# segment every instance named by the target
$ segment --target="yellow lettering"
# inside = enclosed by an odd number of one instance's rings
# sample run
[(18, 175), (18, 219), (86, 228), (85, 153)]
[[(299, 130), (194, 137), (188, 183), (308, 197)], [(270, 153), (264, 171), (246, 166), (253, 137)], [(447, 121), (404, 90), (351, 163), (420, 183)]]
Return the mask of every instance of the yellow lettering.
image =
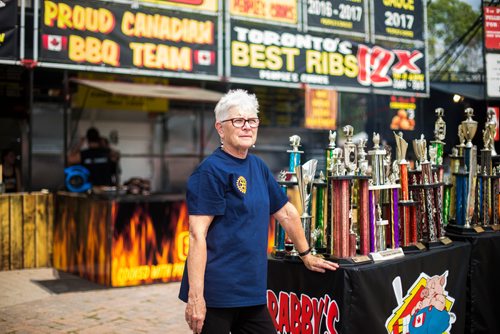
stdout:
[(95, 64), (105, 63), (114, 66), (119, 66), (119, 57), (120, 55), (119, 46), (116, 42), (109, 40), (102, 41), (94, 37), (86, 37), (85, 39), (79, 36), (74, 35), (70, 35), (69, 38), (68, 55), (70, 59), (76, 62), (82, 62), (86, 61)]
[(232, 41), (231, 46), (231, 56), (232, 54), (231, 64), (235, 66), (246, 67), (248, 66), (250, 62), (249, 55), (249, 48), (248, 44), (241, 42), (236, 41)]
[(132, 51), (132, 61), (135, 66), (140, 67), (175, 70), (179, 70), (192, 71), (192, 50), (187, 47), (178, 48), (178, 47), (162, 45), (158, 45), (150, 43), (130, 43), (129, 45)]
[(311, 73), (324, 74), (323, 69), (321, 65), (321, 52), (312, 50), (307, 50), (306, 53), (306, 71), (307, 73)]
[(57, 17), (57, 4), (51, 1), (45, 1), (44, 6), (44, 24), (48, 26), (53, 27), (54, 25), (54, 21)]
[(413, 12), (414, 8), (414, 0), (383, 0), (383, 2), (384, 6), (397, 8), (399, 9), (412, 10)]
[(285, 59), (286, 67), (287, 71), (292, 72), (296, 71), (295, 70), (295, 56), (297, 56), (300, 54), (300, 50), (298, 49), (282, 47), (281, 50), (284, 55), (285, 53)]
[(350, 78), (354, 78), (358, 76), (359, 70), (358, 62), (356, 56), (352, 55), (346, 55), (345, 58), (344, 62), (345, 68), (344, 74), (348, 77)]

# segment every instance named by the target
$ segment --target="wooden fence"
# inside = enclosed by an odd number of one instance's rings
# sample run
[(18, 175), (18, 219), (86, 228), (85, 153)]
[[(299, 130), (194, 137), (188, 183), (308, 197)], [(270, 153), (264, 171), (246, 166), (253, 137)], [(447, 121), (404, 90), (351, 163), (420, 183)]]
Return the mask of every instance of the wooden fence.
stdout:
[(38, 192), (34, 193), (24, 193), (0, 194), (0, 270), (9, 270), (29, 268), (46, 267), (52, 266), (53, 242), (54, 202), (54, 195), (47, 193)]

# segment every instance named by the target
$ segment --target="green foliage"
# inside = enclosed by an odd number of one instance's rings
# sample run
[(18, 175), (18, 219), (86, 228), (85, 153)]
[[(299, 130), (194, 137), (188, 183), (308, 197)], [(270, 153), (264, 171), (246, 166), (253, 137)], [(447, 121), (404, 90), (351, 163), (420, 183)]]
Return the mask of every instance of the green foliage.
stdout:
[[(441, 52), (451, 46), (451, 44), (465, 34), (473, 25), (480, 13), (475, 11), (469, 4), (458, 0), (433, 0), (427, 8), (428, 32), (428, 43), (430, 60), (440, 56)], [(481, 47), (482, 35), (482, 30), (479, 30), (475, 35), (468, 45), (468, 47), (475, 48)]]

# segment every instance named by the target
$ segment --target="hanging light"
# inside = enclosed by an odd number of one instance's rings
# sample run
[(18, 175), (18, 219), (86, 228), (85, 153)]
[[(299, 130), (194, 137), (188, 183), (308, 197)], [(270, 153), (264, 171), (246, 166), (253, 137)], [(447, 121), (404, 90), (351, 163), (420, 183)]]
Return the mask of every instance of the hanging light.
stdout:
[(454, 94), (453, 97), (453, 102), (458, 103), (463, 101), (464, 99), (464, 97), (463, 96), (458, 94)]

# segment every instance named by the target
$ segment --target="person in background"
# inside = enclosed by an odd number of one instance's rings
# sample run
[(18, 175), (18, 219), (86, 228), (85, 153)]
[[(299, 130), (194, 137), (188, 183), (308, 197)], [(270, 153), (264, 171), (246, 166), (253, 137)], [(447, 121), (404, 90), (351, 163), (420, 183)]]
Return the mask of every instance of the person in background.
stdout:
[(178, 298), (186, 302), (185, 319), (193, 333), (213, 334), (244, 333), (277, 333), (266, 305), (268, 228), (271, 215), (280, 222), (300, 253), (300, 257), (307, 268), (318, 273), (338, 269), (338, 264), (311, 255), (297, 209), (290, 203), (269, 169), (261, 159), (248, 151), (255, 144), (259, 125), (257, 98), (243, 90), (231, 90), (220, 100), (215, 108), (215, 127), (220, 137), (221, 145), (197, 167), (188, 180), (186, 197), (188, 209), (189, 231), (189, 251)]
[[(78, 146), (71, 150), (68, 155), (68, 164), (71, 165), (80, 164), (90, 171), (89, 182), (94, 186), (112, 186), (116, 185), (116, 167), (119, 156), (115, 155), (109, 147), (103, 147), (102, 139), (97, 129), (92, 127), (87, 130), (86, 136), (80, 140)], [(82, 148), (86, 140), (87, 144), (87, 149), (82, 149)]]
[(7, 149), (2, 152), (2, 178), (6, 193), (18, 192), (22, 191), (21, 174), (19, 167), (16, 164), (16, 155), (14, 149)]

